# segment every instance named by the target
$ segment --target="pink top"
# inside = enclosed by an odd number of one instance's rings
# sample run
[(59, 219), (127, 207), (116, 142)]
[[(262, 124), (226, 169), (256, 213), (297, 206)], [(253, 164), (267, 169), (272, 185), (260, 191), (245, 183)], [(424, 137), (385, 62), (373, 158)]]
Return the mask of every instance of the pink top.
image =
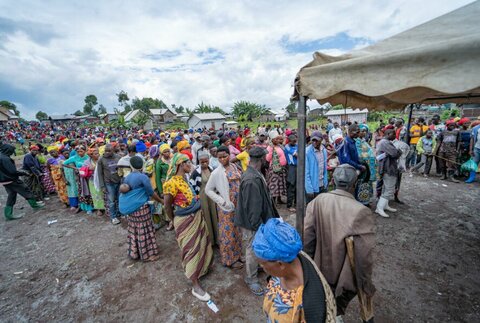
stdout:
[(276, 147), (270, 146), (268, 146), (267, 149), (268, 152), (266, 156), (266, 160), (270, 163), (271, 163), (273, 156), (273, 148), (275, 148), (277, 153), (279, 156), (279, 160), (281, 165), (283, 166), (287, 165), (287, 162), (285, 154), (283, 149), (279, 146), (274, 146)]

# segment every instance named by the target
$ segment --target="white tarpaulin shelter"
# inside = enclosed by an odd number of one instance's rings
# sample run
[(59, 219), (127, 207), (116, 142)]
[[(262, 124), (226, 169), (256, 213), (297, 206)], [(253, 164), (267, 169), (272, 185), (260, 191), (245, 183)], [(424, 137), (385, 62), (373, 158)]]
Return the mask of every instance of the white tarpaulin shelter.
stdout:
[(329, 102), (333, 105), (339, 104), (356, 107), (367, 107), (373, 109), (397, 109), (411, 103), (441, 103), (446, 102), (467, 103), (480, 102), (480, 0), (368, 47), (337, 57), (330, 56), (316, 52), (313, 60), (298, 72), (295, 84), (295, 98), (301, 96), (317, 100), (321, 103)]

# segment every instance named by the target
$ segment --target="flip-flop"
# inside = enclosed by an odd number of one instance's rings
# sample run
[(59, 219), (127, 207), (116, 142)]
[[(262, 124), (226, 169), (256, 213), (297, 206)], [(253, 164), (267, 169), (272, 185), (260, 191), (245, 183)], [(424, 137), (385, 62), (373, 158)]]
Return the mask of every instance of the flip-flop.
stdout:
[(248, 286), (253, 294), (257, 296), (262, 296), (264, 294), (264, 290), (262, 286), (258, 283), (251, 283), (253, 284), (248, 284)]
[(241, 261), (238, 261), (236, 262), (230, 266), (228, 267), (231, 269), (236, 270), (241, 269), (245, 266), (244, 265)]
[(211, 298), (209, 294), (206, 291), (204, 295), (197, 294), (193, 288), (192, 289), (192, 295), (196, 297), (198, 299), (204, 302), (208, 302)]

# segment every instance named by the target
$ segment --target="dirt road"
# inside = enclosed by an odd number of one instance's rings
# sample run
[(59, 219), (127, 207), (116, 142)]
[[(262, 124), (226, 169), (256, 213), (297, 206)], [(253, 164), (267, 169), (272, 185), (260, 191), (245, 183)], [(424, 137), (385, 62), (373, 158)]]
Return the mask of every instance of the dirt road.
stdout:
[[(203, 279), (204, 286), (220, 309), (217, 315), (190, 294), (190, 285), (182, 271), (179, 250), (172, 232), (157, 231), (157, 240), (162, 256), (160, 261), (145, 264), (127, 260), (126, 225), (113, 226), (103, 217), (71, 214), (53, 197), (42, 211), (33, 212), (20, 197), (15, 211), (27, 214), (22, 220), (7, 222), (0, 220), (0, 252), (3, 256), (0, 265), (0, 322), (50, 321), (127, 322), (260, 322), (265, 320), (261, 310), (262, 299), (251, 295), (243, 283), (243, 272), (226, 269), (216, 262), (213, 272)], [(406, 177), (400, 195), (409, 205), (398, 206), (399, 212), (389, 219), (377, 218), (377, 242), (374, 278), (377, 289), (375, 300), (376, 322), (480, 322), (480, 316), (480, 234), (480, 184), (455, 184), (441, 181), (436, 178)], [(357, 303), (349, 307), (345, 322), (357, 322), (358, 313)], [(5, 190), (0, 188), (0, 201), (4, 206), (6, 198)], [(50, 225), (46, 222), (55, 219), (59, 222)], [(289, 221), (295, 220), (285, 214)]]

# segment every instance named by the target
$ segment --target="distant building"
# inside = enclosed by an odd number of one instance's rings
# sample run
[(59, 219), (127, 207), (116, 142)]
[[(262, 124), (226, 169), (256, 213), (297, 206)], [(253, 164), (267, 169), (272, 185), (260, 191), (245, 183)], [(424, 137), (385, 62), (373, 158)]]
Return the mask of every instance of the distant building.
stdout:
[(197, 113), (188, 119), (188, 127), (195, 129), (204, 128), (211, 129), (209, 128), (217, 129), (221, 129), (226, 120), (225, 116), (219, 113)]
[(66, 114), (62, 115), (50, 115), (47, 121), (48, 121), (53, 124), (64, 124), (72, 122), (76, 120), (76, 116), (72, 114)]
[(118, 115), (115, 113), (107, 113), (99, 116), (101, 120), (102, 123), (107, 124), (108, 124), (116, 120), (118, 120)]
[(340, 124), (344, 124), (349, 121), (353, 123), (353, 122), (362, 123), (367, 122), (368, 113), (368, 109), (362, 109), (364, 110), (347, 108), (348, 109), (331, 110), (325, 113), (324, 116), (332, 120), (332, 122), (337, 122)]
[(19, 119), (19, 118), (11, 109), (10, 111), (7, 107), (1, 106), (0, 107), (0, 122), (3, 123), (7, 123), (13, 121), (18, 121)]
[(461, 114), (465, 117), (471, 118), (475, 118), (480, 117), (480, 104), (463, 104), (461, 108)]
[(273, 111), (269, 110), (269, 111), (261, 115), (260, 115), (258, 120), (262, 122), (274, 122), (275, 120), (275, 113)]
[(168, 109), (151, 109), (150, 112), (153, 118), (152, 120), (153, 122), (153, 126), (158, 128), (167, 123), (171, 123), (175, 121), (177, 117), (175, 113)]

